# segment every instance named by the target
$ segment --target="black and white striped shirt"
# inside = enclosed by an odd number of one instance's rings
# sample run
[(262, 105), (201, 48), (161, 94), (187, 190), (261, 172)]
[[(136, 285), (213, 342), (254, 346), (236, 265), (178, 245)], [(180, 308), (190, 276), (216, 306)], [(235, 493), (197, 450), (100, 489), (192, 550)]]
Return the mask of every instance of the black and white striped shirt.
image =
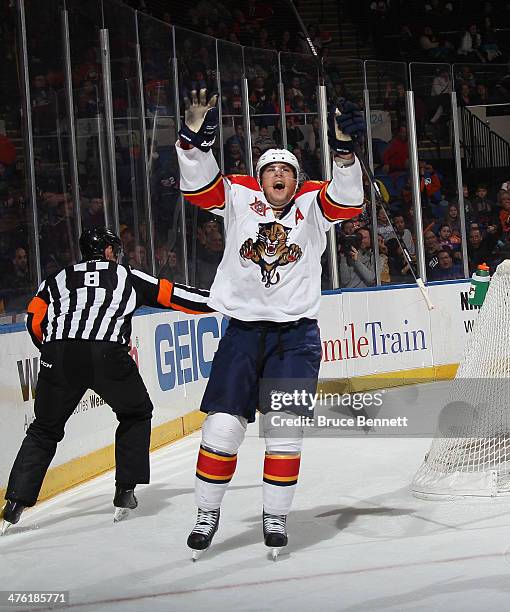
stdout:
[(131, 320), (136, 309), (142, 305), (179, 310), (192, 314), (199, 314), (212, 311), (207, 305), (210, 292), (159, 279), (127, 266), (104, 260), (93, 260), (72, 265), (51, 276), (43, 282), (28, 307), (27, 328), (35, 344), (40, 347), (42, 343), (58, 340), (77, 339), (96, 341), (109, 341), (128, 345), (131, 333)]

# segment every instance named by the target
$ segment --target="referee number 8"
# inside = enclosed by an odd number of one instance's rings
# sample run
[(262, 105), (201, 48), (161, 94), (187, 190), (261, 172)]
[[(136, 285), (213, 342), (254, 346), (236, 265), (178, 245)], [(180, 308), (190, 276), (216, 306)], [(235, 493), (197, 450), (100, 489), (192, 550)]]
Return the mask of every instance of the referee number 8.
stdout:
[(98, 270), (93, 272), (85, 272), (84, 282), (85, 286), (98, 287), (99, 285), (99, 274)]

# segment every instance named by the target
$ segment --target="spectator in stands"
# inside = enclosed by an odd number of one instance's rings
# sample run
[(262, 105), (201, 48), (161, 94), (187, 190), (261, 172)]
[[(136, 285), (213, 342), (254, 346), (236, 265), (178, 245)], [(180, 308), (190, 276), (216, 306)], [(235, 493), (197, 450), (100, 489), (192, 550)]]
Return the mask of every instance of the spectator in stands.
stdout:
[(233, 140), (240, 144), (241, 149), (244, 153), (246, 144), (245, 143), (245, 137), (244, 128), (241, 122), (237, 122), (234, 128), (235, 130), (235, 134), (231, 136), (227, 139), (226, 143), (227, 147), (229, 143), (232, 139)]
[(299, 144), (304, 142), (304, 135), (301, 129), (297, 124), (295, 117), (287, 117), (286, 121), (287, 127), (287, 141), (289, 148), (293, 151), (302, 145)]
[(56, 217), (52, 219), (41, 229), (42, 241), (45, 246), (45, 251), (44, 255), (53, 255), (57, 262), (63, 267), (71, 264), (75, 258), (78, 250), (77, 245), (77, 237), (75, 233), (74, 208), (72, 197), (68, 194), (61, 194), (62, 198), (58, 202), (56, 209)]
[(169, 83), (167, 79), (158, 79), (149, 77), (146, 81), (145, 88), (145, 99), (147, 116), (154, 117), (168, 116), (170, 114), (169, 91)]
[(369, 5), (369, 13), (368, 17), (370, 25), (370, 30), (373, 43), (379, 56), (386, 57), (386, 52), (384, 42), (384, 33), (388, 26), (389, 15), (390, 13), (389, 3), (384, 0), (374, 0)]
[(241, 143), (237, 136), (233, 136), (228, 139), (226, 144), (225, 157), (225, 166), (227, 169), (227, 174), (236, 173), (236, 169), (243, 160), (243, 151)]
[[(247, 4), (244, 8), (246, 14), (247, 20), (253, 23), (261, 24), (266, 23), (268, 19), (272, 16), (274, 11), (270, 4), (264, 2), (259, 0), (248, 0)], [(209, 3), (205, 3), (209, 6)]]
[(449, 249), (451, 253), (455, 260), (462, 261), (462, 254), (460, 251), (460, 238), (455, 239), (452, 235), (452, 232), (449, 225), (445, 223), (440, 226), (438, 232), (438, 238), (441, 248), (445, 248)]
[(313, 155), (315, 151), (320, 145), (320, 123), (318, 117), (313, 117), (311, 124), (311, 129), (309, 128), (305, 135), (304, 148), (305, 152), (309, 155)]
[(230, 96), (223, 97), (224, 108), (224, 112), (236, 115), (242, 115), (242, 103), (241, 90), (238, 84), (232, 84), (232, 90)]
[(463, 83), (460, 87), (459, 94), (457, 99), (458, 105), (464, 107), (472, 105), (474, 103), (474, 99), (472, 99), (472, 91), (467, 83)]
[(289, 52), (293, 50), (295, 45), (292, 41), (291, 34), (289, 30), (284, 30), (281, 35), (281, 38), (278, 47), (279, 50), (283, 52)]
[(167, 278), (168, 280), (172, 280), (166, 273), (165, 266), (167, 265), (170, 251), (169, 245), (163, 244), (156, 247), (154, 255), (155, 260), (155, 264), (156, 276), (159, 278)]
[(473, 208), (473, 220), (480, 225), (482, 230), (494, 224), (494, 212), (495, 204), (487, 197), (488, 193), (488, 189), (486, 184), (479, 184), (476, 189), (476, 194), (472, 202)]
[(504, 234), (506, 239), (510, 238), (510, 192), (501, 189), (498, 193), (498, 204), (501, 209), (499, 213), (499, 220), (503, 234)]
[(276, 147), (276, 144), (272, 137), (269, 134), (269, 128), (265, 125), (262, 124), (258, 129), (258, 134), (255, 139), (254, 146), (258, 147), (262, 153), (269, 149)]
[(463, 274), (462, 269), (460, 264), (454, 262), (453, 255), (449, 248), (443, 248), (437, 253), (438, 261), (438, 265), (434, 271), (434, 276), (432, 280), (453, 280), (462, 277)]
[(121, 226), (120, 233), (120, 237), (122, 242), (123, 248), (124, 257), (128, 257), (130, 253), (134, 250), (135, 244), (135, 239), (134, 234), (132, 230), (129, 226), (125, 225)]
[(305, 115), (311, 111), (306, 104), (304, 96), (296, 95), (291, 103), (291, 107), (292, 113), (295, 113), (301, 116), (294, 117), (295, 123), (305, 124)]
[(393, 225), (395, 230), (398, 237), (405, 246), (410, 255), (414, 256), (416, 251), (414, 241), (410, 230), (406, 227), (406, 223), (405, 218), (403, 214), (398, 213), (393, 216)]
[(78, 118), (91, 118), (96, 117), (100, 107), (99, 106), (100, 101), (98, 89), (98, 86), (91, 81), (83, 81), (83, 85), (77, 92), (77, 114)]
[(34, 134), (45, 134), (54, 129), (56, 118), (56, 108), (55, 103), (56, 99), (55, 92), (49, 86), (47, 82), (46, 75), (37, 71), (32, 80), (31, 91), (32, 122)]
[(359, 237), (360, 243), (360, 248), (351, 247), (348, 253), (341, 252), (339, 260), (340, 286), (343, 288), (351, 288), (366, 287), (375, 285), (376, 280), (374, 255), (371, 245), (371, 239), (370, 232), (366, 229), (360, 229), (356, 232)]
[(431, 95), (427, 102), (428, 102), (429, 112), (433, 113), (430, 119), (430, 123), (433, 125), (437, 123), (440, 119), (450, 108), (450, 96), (452, 89), (450, 70), (446, 68), (441, 68), (438, 74), (433, 80), (431, 90)]
[(320, 180), (322, 176), (322, 164), (321, 151), (319, 147), (317, 147), (312, 154), (307, 156), (304, 158), (305, 168), (306, 173), (311, 179), (316, 180)]
[(104, 209), (103, 198), (97, 194), (91, 196), (89, 200), (82, 199), (82, 223), (83, 229), (87, 229), (91, 227), (95, 227), (104, 226), (105, 222), (104, 217)]
[(377, 208), (377, 233), (382, 236), (386, 243), (394, 234), (393, 228), (388, 219), (385, 209), (384, 210), (382, 206)]
[(440, 68), (436, 77), (435, 76), (432, 82), (431, 93), (432, 96), (441, 96), (446, 94), (450, 94), (452, 90), (452, 84), (450, 70), (447, 68)]
[(260, 127), (264, 126), (265, 127), (274, 125), (276, 120), (277, 111), (276, 106), (273, 100), (273, 94), (265, 90), (261, 93), (257, 92), (254, 93), (255, 98), (252, 104), (255, 124)]
[(409, 152), (407, 128), (405, 125), (401, 125), (398, 129), (397, 133), (383, 153), (383, 170), (387, 173), (400, 172), (404, 171), (408, 168), (409, 160)]
[(352, 220), (346, 220), (341, 223), (341, 232), (345, 235), (353, 235), (355, 232), (355, 226)]
[[(472, 202), (469, 193), (469, 188), (467, 184), (463, 182), (463, 194), (464, 210), (466, 225), (467, 228), (472, 221), (473, 221), (474, 211)], [(456, 196), (455, 200), (458, 206), (459, 199)]]
[(264, 28), (260, 28), (256, 42), (255, 47), (263, 49), (274, 49), (276, 45), (275, 45), (274, 41), (270, 38), (269, 33), (267, 29), (263, 27)]
[(382, 236), (378, 234), (379, 265), (380, 278), (381, 284), (388, 284), (392, 282), (389, 267), (388, 253), (388, 249), (386, 245)]
[(10, 174), (10, 170), (16, 162), (16, 148), (12, 140), (5, 135), (0, 133), (0, 163), (3, 167), (3, 173), (6, 177)]
[(252, 146), (252, 151), (253, 169), (257, 168), (256, 167), (256, 165), (259, 159), (262, 154), (262, 152), (260, 148), (256, 146)]
[(222, 234), (217, 230), (205, 231), (205, 244), (197, 250), (196, 283), (198, 287), (206, 289), (210, 288), (215, 277), (217, 268), (222, 258), (224, 249), (224, 244)]
[(262, 96), (266, 95), (265, 81), (263, 76), (256, 76), (253, 81), (250, 98), (249, 99), (250, 103), (256, 104)]
[(200, 216), (199, 223), (197, 228), (196, 235), (197, 241), (200, 246), (204, 248), (207, 243), (209, 235), (216, 232), (221, 232), (220, 224), (217, 217), (208, 213), (204, 213)]
[(445, 212), (440, 210), (440, 203), (442, 199), (441, 194), (441, 183), (440, 179), (432, 165), (424, 160), (419, 160), (420, 190), (422, 198), (422, 206), (428, 206), (433, 213), (439, 213), (434, 215), (435, 216), (441, 218)]
[(237, 165), (236, 170), (237, 174), (242, 175), (248, 175), (248, 170), (246, 165), (244, 161), (242, 161)]
[(2, 284), (2, 289), (7, 289), (4, 299), (4, 306), (7, 311), (12, 312), (20, 312), (24, 311), (32, 296), (33, 290), (29, 270), (27, 252), (23, 247), (19, 246), (15, 250), (11, 261), (12, 265), (10, 271), (6, 276)]
[(491, 103), (488, 87), (483, 83), (477, 83), (474, 96), (472, 98), (473, 104), (480, 105), (487, 105)]
[(477, 267), (477, 266), (483, 263), (487, 263), (491, 268), (493, 263), (494, 257), (493, 253), (497, 242), (496, 232), (488, 233), (483, 237), (479, 228), (474, 227), (469, 230), (468, 239), (468, 254), (469, 270), (471, 274)]
[(102, 70), (101, 65), (96, 58), (96, 50), (94, 47), (90, 47), (85, 50), (84, 57), (84, 61), (80, 64), (78, 66), (73, 75), (73, 80), (75, 88), (79, 89), (83, 86), (84, 82), (88, 81), (99, 87), (101, 82)]
[(457, 51), (458, 55), (467, 57), (468, 61), (476, 61), (485, 62), (486, 60), (481, 51), (481, 36), (478, 32), (476, 23), (470, 23), (462, 34), (459, 47)]
[(387, 81), (384, 98), (384, 109), (394, 113), (397, 126), (398, 125), (404, 125), (407, 119), (406, 100), (406, 93), (405, 84), (401, 82), (397, 82), (394, 90), (392, 81)]
[(435, 275), (435, 270), (439, 264), (438, 254), (441, 249), (438, 239), (434, 232), (429, 230), (424, 233), (424, 240), (425, 262), (428, 280), (433, 280)]
[(433, 61), (442, 61), (448, 58), (451, 53), (451, 48), (447, 45), (440, 42), (434, 33), (430, 25), (426, 25), (423, 29), (423, 32), (419, 40), (420, 47), (426, 59)]
[(129, 254), (129, 265), (134, 268), (143, 272), (149, 273), (149, 268), (147, 258), (147, 254), (145, 246), (137, 244)]
[(388, 257), (389, 271), (392, 283), (399, 284), (412, 282), (414, 279), (412, 275), (410, 265), (406, 258), (400, 245), (396, 238), (391, 238), (386, 244), (388, 251)]
[(480, 50), (489, 63), (501, 57), (502, 54), (498, 44), (497, 36), (493, 28), (491, 16), (488, 15), (484, 17), (484, 23), (481, 35), (482, 38)]
[(416, 38), (407, 24), (401, 25), (399, 40), (399, 54), (401, 58), (405, 61), (411, 61), (417, 56), (419, 48)]
[(155, 252), (156, 274), (158, 278), (165, 278), (172, 282), (184, 284), (185, 280), (184, 272), (181, 265), (179, 265), (176, 251), (171, 249), (166, 245), (160, 245)]
[(477, 83), (476, 78), (471, 69), (470, 65), (463, 65), (460, 71), (456, 77), (456, 82), (457, 86), (464, 84), (467, 84), (471, 90), (475, 90)]
[(449, 204), (446, 214), (444, 218), (444, 223), (447, 224), (450, 228), (452, 235), (456, 237), (460, 241), (462, 233), (461, 232), (461, 224), (459, 216), (458, 207), (454, 204)]

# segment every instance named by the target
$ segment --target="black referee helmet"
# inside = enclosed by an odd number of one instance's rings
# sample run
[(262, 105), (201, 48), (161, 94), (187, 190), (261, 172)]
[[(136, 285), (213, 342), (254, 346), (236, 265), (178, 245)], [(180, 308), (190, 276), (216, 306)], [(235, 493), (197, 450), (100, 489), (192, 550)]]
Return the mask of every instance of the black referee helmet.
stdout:
[(79, 241), (80, 249), (84, 260), (88, 260), (100, 258), (105, 258), (105, 250), (108, 246), (112, 247), (114, 255), (118, 259), (122, 251), (122, 243), (119, 237), (108, 227), (94, 227), (84, 230), (81, 235)]

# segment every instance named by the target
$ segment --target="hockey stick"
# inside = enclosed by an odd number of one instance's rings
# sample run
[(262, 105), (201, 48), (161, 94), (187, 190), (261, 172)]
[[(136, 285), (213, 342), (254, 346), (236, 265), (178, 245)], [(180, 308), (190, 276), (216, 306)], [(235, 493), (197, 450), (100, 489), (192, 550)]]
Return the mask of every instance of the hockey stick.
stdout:
[[(371, 183), (375, 197), (377, 202), (383, 210), (386, 218), (401, 249), (408, 264), (411, 273), (426, 303), (428, 309), (432, 310), (434, 306), (431, 301), (424, 283), (422, 279), (416, 275), (413, 266), (412, 259), (405, 245), (398, 235), (390, 218), (386, 209), (385, 202), (378, 184), (368, 164), (365, 159), (360, 146), (359, 137), (353, 136), (354, 152), (359, 161), (362, 168)], [(320, 84), (325, 86), (324, 67), (322, 58), (315, 47), (303, 22), (294, 4), (293, 0), (287, 0), (301, 29), (311, 54), (317, 62)]]

